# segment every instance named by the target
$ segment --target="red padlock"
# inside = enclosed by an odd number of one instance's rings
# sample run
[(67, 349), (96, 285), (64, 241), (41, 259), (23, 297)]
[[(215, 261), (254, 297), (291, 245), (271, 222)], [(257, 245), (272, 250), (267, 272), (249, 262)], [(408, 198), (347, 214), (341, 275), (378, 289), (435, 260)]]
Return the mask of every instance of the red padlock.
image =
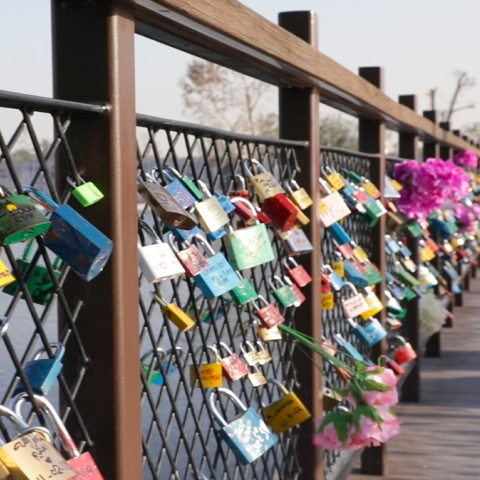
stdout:
[(292, 280), (295, 283), (300, 287), (302, 287), (308, 284), (312, 281), (312, 278), (303, 266), (298, 264), (293, 258), (289, 256), (283, 259), (283, 263), (287, 274)]
[(283, 323), (285, 319), (276, 306), (267, 302), (264, 297), (258, 296), (257, 300), (261, 300), (265, 306), (260, 309), (257, 305), (256, 300), (251, 302), (256, 311), (255, 313), (264, 327), (271, 328)]
[(223, 375), (229, 382), (233, 382), (242, 378), (250, 373), (248, 368), (239, 355), (233, 352), (223, 341), (217, 344), (219, 348), (222, 348), (226, 350), (229, 356), (219, 358), (222, 365)]
[(231, 200), (235, 207), (235, 212), (244, 222), (246, 226), (250, 226), (256, 223), (257, 219), (263, 223), (269, 225), (271, 221), (259, 208), (252, 204), (249, 200), (244, 198), (240, 196), (232, 197), (231, 196)]
[(393, 339), (401, 342), (401, 345), (395, 349), (394, 354), (395, 359), (400, 365), (408, 362), (417, 358), (417, 354), (409, 342), (406, 341), (403, 337), (399, 336), (394, 336)]
[(398, 376), (404, 376), (406, 373), (404, 369), (394, 360), (387, 356), (386, 356), (384, 362), (385, 360), (385, 365), (389, 368)]
[(273, 225), (281, 231), (284, 232), (289, 230), (294, 226), (298, 216), (298, 210), (291, 200), (288, 199), (284, 193), (280, 193), (272, 197), (265, 199), (262, 205), (262, 210), (271, 220)]
[(294, 293), (298, 300), (298, 301), (293, 304), (293, 306), (297, 307), (301, 305), (306, 299), (306, 297), (300, 289), (298, 285), (292, 281), (289, 277), (284, 275), (282, 278), (285, 284), (289, 285), (292, 289)]

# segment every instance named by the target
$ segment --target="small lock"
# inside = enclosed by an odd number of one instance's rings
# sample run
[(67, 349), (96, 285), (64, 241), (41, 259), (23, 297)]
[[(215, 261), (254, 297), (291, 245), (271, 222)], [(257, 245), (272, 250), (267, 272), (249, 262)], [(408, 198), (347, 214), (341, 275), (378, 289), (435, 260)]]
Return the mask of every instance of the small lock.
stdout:
[(187, 277), (192, 277), (204, 271), (209, 266), (209, 262), (196, 246), (187, 241), (185, 242), (181, 242), (181, 246), (183, 249), (179, 250), (174, 244), (174, 236), (170, 232), (167, 236), (168, 243), (176, 255), (180, 263), (184, 269)]
[[(53, 342), (49, 344), (50, 348), (55, 351), (53, 358), (41, 358), (42, 354), (47, 352), (45, 347), (38, 349), (33, 355), (31, 360), (27, 362), (24, 372), (28, 382), (33, 391), (46, 396), (56, 381), (63, 367), (62, 360), (65, 354), (65, 348), (60, 342)], [(20, 380), (14, 391), (14, 395), (25, 391), (25, 386)]]
[(323, 406), (323, 410), (328, 412), (334, 409), (343, 399), (343, 397), (333, 390), (324, 386), (322, 389), (322, 392), (320, 396)]
[(403, 336), (393, 336), (392, 339), (393, 343), (400, 343), (400, 346), (394, 348), (394, 358), (397, 363), (401, 365), (417, 358), (417, 355), (411, 344), (405, 340)]
[(252, 366), (253, 366), (260, 362), (259, 355), (256, 349), (250, 341), (245, 341), (240, 343), (240, 349), (247, 364), (247, 365)]
[(269, 285), (272, 292), (274, 296), (281, 305), (285, 308), (293, 306), (298, 302), (298, 299), (290, 285), (285, 284), (283, 280), (278, 276), (273, 276), (269, 278)]
[(401, 248), (401, 247), (398, 241), (394, 239), (389, 235), (385, 235), (385, 243), (386, 249), (388, 254), (395, 254), (400, 252)]
[(14, 276), (10, 271), (4, 262), (0, 258), (0, 287), (5, 287), (15, 282), (16, 282), (16, 280)]
[(241, 284), (229, 291), (230, 293), (237, 304), (241, 305), (245, 305), (249, 302), (258, 298), (258, 294), (251, 282), (247, 279), (242, 277), (240, 273), (237, 270), (237, 274), (241, 280)]
[(337, 191), (341, 190), (347, 186), (346, 182), (344, 177), (338, 172), (334, 170), (329, 166), (325, 166), (322, 170), (323, 174), (324, 174), (327, 181), (330, 184), (331, 188)]
[(313, 204), (313, 200), (305, 189), (305, 188), (299, 186), (297, 182), (291, 179), (287, 186), (287, 190), (289, 194), (289, 197), (294, 204), (301, 210), (305, 210)]
[(169, 166), (165, 169), (178, 179), (179, 179), (184, 186), (197, 201), (202, 200), (204, 197), (202, 190), (198, 187), (192, 179), (186, 175), (183, 175), (174, 168)]
[(87, 207), (92, 205), (103, 199), (104, 197), (103, 193), (99, 190), (93, 182), (85, 182), (81, 176), (77, 175), (75, 180), (71, 177), (67, 177), (67, 182), (72, 188), (72, 194), (79, 202), (82, 206)]
[(333, 293), (331, 292), (323, 292), (325, 293), (321, 293), (321, 306), (322, 310), (333, 310), (335, 307), (335, 297)]
[(262, 408), (262, 411), (267, 424), (271, 427), (273, 432), (277, 434), (282, 433), (307, 420), (312, 416), (305, 406), (294, 392), (287, 389), (282, 383), (275, 379), (270, 378), (266, 381), (273, 384), (280, 389), (283, 395), (277, 400)]
[(340, 223), (336, 222), (330, 226), (326, 228), (326, 229), (332, 237), (339, 245), (348, 244), (352, 241), (352, 239), (341, 225)]
[(282, 262), (285, 268), (287, 274), (291, 279), (294, 282), (300, 287), (302, 287), (308, 284), (312, 281), (312, 278), (303, 266), (298, 264), (292, 257), (288, 256), (284, 258), (283, 257)]
[[(162, 184), (162, 175), (165, 180), (164, 188), (169, 194), (173, 196), (184, 209), (191, 207), (196, 201), (196, 199), (180, 179), (181, 175), (177, 171), (171, 167), (166, 167), (162, 170), (156, 169), (155, 168), (151, 170), (150, 175), (157, 183)], [(175, 170), (176, 174), (172, 173)]]
[[(243, 159), (243, 166), (248, 179), (260, 201), (264, 201), (269, 198), (271, 198), (279, 194), (283, 194), (286, 192), (275, 178), (271, 172), (267, 171), (263, 165), (257, 159)], [(261, 173), (255, 175), (252, 173), (251, 166), (255, 166)]]
[(298, 307), (306, 300), (306, 297), (300, 289), (296, 283), (292, 282), (288, 276), (282, 276), (283, 280), (286, 285), (290, 286), (294, 294), (297, 298), (297, 300), (293, 305), (293, 306)]
[[(259, 295), (258, 299), (253, 301), (252, 302), (256, 315), (262, 324), (266, 328), (271, 328), (277, 326), (285, 321), (284, 317), (279, 311), (273, 304), (269, 304), (263, 296)], [(260, 301), (264, 306), (260, 308), (257, 303)]]
[[(192, 387), (216, 388), (222, 386), (223, 382), (223, 367), (219, 360), (219, 356), (217, 351), (213, 346), (207, 345), (206, 348), (207, 356), (209, 351), (214, 352), (214, 362), (209, 361), (209, 363), (195, 364), (196, 363), (190, 365), (190, 382)], [(194, 354), (195, 354), (204, 349), (201, 346), (195, 350)]]
[(294, 224), (291, 228), (301, 228), (309, 224), (311, 220), (308, 216), (304, 214), (302, 210), (300, 209), (295, 205), (295, 207), (297, 210), (297, 217)]
[(386, 337), (387, 333), (385, 329), (377, 319), (371, 318), (362, 325), (352, 319), (349, 318), (348, 321), (352, 328), (354, 333), (361, 342), (365, 345), (370, 347), (376, 344)]
[(369, 309), (361, 314), (360, 315), (362, 319), (367, 320), (371, 317), (375, 315), (384, 309), (384, 306), (379, 298), (371, 288), (367, 287), (365, 289), (366, 294), (364, 298), (368, 305)]
[(259, 369), (257, 365), (255, 365), (251, 368), (255, 371), (248, 373), (247, 377), (253, 387), (257, 388), (258, 387), (266, 384), (267, 380), (264, 375)]
[(152, 291), (152, 295), (155, 302), (159, 304), (164, 315), (176, 325), (180, 330), (184, 332), (189, 330), (195, 326), (196, 324), (182, 309), (173, 303), (168, 303), (163, 300), (160, 296), (153, 292)]
[(352, 251), (352, 255), (357, 261), (362, 262), (369, 259), (368, 255), (362, 247), (354, 243), (353, 243), (352, 247), (353, 247)]
[(229, 223), (229, 218), (222, 207), (217, 197), (213, 195), (208, 189), (205, 183), (200, 180), (196, 180), (206, 198), (194, 205), (195, 213), (203, 230), (208, 234), (216, 231), (220, 229), (224, 226)]
[(365, 363), (365, 360), (362, 354), (349, 342), (344, 339), (341, 334), (333, 334), (333, 338), (335, 342), (340, 348), (343, 352), (352, 358), (356, 361), (360, 362)]
[(224, 342), (220, 342), (214, 346), (219, 351), (225, 350), (229, 354), (225, 357), (222, 357), (219, 355), (220, 360), (219, 360), (222, 365), (223, 369), (223, 375), (229, 382), (233, 382), (238, 380), (244, 377), (250, 373), (248, 367), (242, 360), (240, 356), (232, 351), (230, 347)]
[(262, 341), (265, 342), (277, 341), (282, 340), (283, 337), (281, 332), (278, 326), (268, 327), (262, 326), (264, 325), (259, 325), (257, 329), (258, 334)]
[(283, 232), (277, 232), (279, 237), (281, 238), (286, 251), (289, 256), (294, 256), (309, 253), (313, 251), (313, 246), (303, 230), (298, 228)]
[[(155, 350), (149, 350), (141, 356), (140, 361), (142, 370), (146, 380), (147, 385), (154, 385), (161, 386), (165, 384), (165, 375), (171, 375), (176, 371), (178, 371), (178, 367), (170, 365), (172, 364), (166, 361), (167, 356), (171, 351), (167, 352), (162, 348), (158, 348)], [(181, 351), (183, 350), (179, 347), (176, 347)]]
[(345, 202), (341, 194), (337, 191), (332, 191), (324, 180), (320, 178), (319, 182), (324, 194), (319, 200), (319, 217), (323, 228), (324, 227), (328, 227), (351, 214), (351, 212), (348, 206)]
[[(250, 199), (250, 194), (247, 188), (246, 189), (246, 184), (245, 180), (243, 176), (239, 174), (235, 174), (233, 177), (233, 188), (229, 190), (228, 195), (231, 197), (239, 196), (246, 199)], [(238, 185), (237, 183), (238, 180)]]
[(386, 366), (392, 370), (395, 374), (396, 375), (400, 377), (406, 375), (406, 371), (394, 360), (387, 356), (386, 355), (384, 361)]
[(365, 274), (366, 268), (362, 263), (349, 259), (344, 262), (343, 267), (344, 265), (345, 276), (350, 283), (358, 287), (366, 287), (372, 284), (371, 283), (370, 280), (366, 278)]

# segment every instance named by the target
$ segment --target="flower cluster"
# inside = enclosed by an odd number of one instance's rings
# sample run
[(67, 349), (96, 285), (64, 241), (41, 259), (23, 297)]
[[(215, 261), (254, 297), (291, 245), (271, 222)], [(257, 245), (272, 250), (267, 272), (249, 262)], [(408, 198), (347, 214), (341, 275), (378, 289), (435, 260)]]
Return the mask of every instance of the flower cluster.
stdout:
[(429, 336), (432, 335), (440, 330), (445, 322), (448, 313), (441, 301), (437, 298), (435, 294), (428, 292), (421, 297), (419, 301), (419, 307), (420, 329), (421, 333)]
[(461, 228), (461, 230), (468, 232), (473, 232), (476, 228), (476, 223), (480, 218), (480, 205), (471, 202), (465, 203), (456, 202), (454, 206), (453, 211), (455, 217), (456, 217)]
[(423, 164), (413, 160), (404, 162), (395, 166), (393, 177), (401, 183), (403, 188), (400, 192), (400, 197), (397, 202), (397, 208), (408, 218), (423, 221), (433, 212), (441, 208), (446, 200), (459, 201), (468, 196), (470, 188), (470, 178), (462, 169), (450, 160), (444, 160), (436, 158), (429, 158)]
[(455, 154), (454, 159), (454, 163), (462, 167), (472, 169), (476, 169), (478, 166), (478, 158), (474, 151), (468, 150), (464, 150)]

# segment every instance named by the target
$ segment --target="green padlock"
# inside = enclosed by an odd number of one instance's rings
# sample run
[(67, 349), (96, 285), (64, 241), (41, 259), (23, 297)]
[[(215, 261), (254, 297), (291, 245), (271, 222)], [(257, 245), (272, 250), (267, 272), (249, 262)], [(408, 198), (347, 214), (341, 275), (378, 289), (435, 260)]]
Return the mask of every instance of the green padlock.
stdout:
[(79, 201), (82, 206), (87, 207), (92, 205), (104, 198), (103, 193), (97, 188), (93, 182), (85, 182), (81, 176), (77, 175), (75, 182), (71, 177), (67, 177), (67, 181), (72, 188), (72, 195)]
[[(28, 276), (25, 280), (27, 288), (34, 303), (41, 305), (46, 305), (50, 299), (55, 289), (55, 285), (48, 270), (45, 266), (36, 264), (32, 269)], [(28, 244), (21, 259), (17, 259), (17, 264), (22, 276), (30, 266), (30, 258), (35, 244), (33, 238)], [(16, 281), (4, 287), (3, 292), (9, 295), (15, 295), (19, 288), (19, 283)], [(60, 268), (63, 261), (57, 257), (52, 265), (57, 279), (61, 273)]]
[(408, 221), (408, 222), (404, 224), (404, 226), (411, 237), (416, 238), (422, 235), (423, 231), (423, 230), (419, 223), (415, 221)]
[(231, 295), (237, 304), (243, 305), (249, 302), (258, 298), (258, 294), (253, 286), (249, 280), (242, 277), (240, 273), (237, 270), (237, 274), (242, 281), (240, 285), (230, 290)]
[(23, 194), (13, 194), (7, 187), (0, 185), (0, 242), (4, 245), (8, 245), (24, 241), (40, 235), (51, 228), (51, 221), (44, 215), (39, 210), (28, 196)]
[(375, 285), (379, 283), (383, 280), (383, 278), (379, 271), (375, 267), (369, 260), (366, 260), (362, 262), (364, 269), (362, 272), (363, 276), (366, 278), (370, 285)]
[(298, 298), (290, 285), (285, 284), (279, 276), (272, 276), (269, 280), (269, 284), (272, 292), (275, 297), (282, 306), (286, 308), (293, 306), (298, 303)]

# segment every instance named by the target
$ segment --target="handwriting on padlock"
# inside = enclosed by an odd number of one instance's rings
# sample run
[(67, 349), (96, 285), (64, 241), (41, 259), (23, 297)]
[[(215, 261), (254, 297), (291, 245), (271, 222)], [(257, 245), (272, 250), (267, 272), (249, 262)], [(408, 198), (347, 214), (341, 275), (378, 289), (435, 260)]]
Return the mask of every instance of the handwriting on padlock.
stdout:
[(321, 303), (322, 309), (327, 310), (333, 310), (334, 308), (334, 294), (332, 293), (324, 293), (322, 294), (321, 295)]
[[(291, 399), (282, 403), (277, 409), (273, 411), (269, 411), (267, 415), (266, 416), (267, 420), (271, 421), (273, 420), (285, 410), (286, 408), (290, 408), (291, 404), (292, 405), (296, 403)], [(295, 407), (292, 413), (294, 414), (299, 413), (303, 410), (303, 409), (298, 406), (296, 407)]]
[(352, 297), (342, 301), (342, 305), (344, 312), (347, 317), (352, 318), (362, 314), (369, 309), (369, 307), (363, 295), (357, 294)]

